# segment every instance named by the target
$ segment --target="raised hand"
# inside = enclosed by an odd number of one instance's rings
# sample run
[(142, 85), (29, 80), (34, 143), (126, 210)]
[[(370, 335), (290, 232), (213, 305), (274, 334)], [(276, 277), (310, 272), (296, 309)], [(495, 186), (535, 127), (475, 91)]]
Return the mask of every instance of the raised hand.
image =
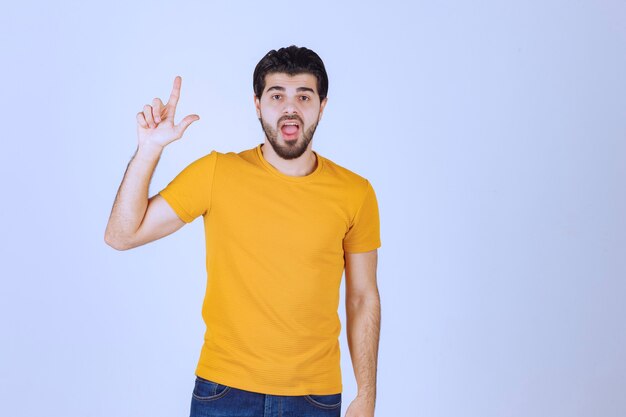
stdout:
[(186, 116), (177, 126), (174, 123), (176, 108), (180, 95), (181, 84), (182, 80), (179, 75), (175, 79), (171, 94), (167, 104), (163, 105), (162, 101), (158, 98), (153, 99), (152, 105), (145, 104), (142, 112), (137, 113), (137, 129), (139, 146), (157, 146), (162, 148), (174, 141), (181, 138), (189, 125), (200, 118), (195, 114)]

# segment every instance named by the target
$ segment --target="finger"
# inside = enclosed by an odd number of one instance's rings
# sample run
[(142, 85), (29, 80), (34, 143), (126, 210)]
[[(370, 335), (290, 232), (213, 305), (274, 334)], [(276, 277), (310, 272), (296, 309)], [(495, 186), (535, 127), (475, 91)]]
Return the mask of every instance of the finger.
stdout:
[(148, 126), (148, 125), (145, 119), (144, 114), (143, 112), (139, 112), (138, 114), (137, 112), (136, 118), (139, 125), (143, 128), (147, 128)]
[(180, 123), (175, 127), (178, 137), (182, 136), (189, 125), (195, 121), (199, 120), (201, 118), (197, 115), (193, 114), (194, 115), (189, 115), (182, 119)]
[(152, 103), (153, 111), (153, 115), (154, 121), (159, 124), (162, 118), (163, 108), (164, 107), (162, 102), (159, 98), (155, 98)]
[(143, 109), (143, 113), (147, 123), (150, 128), (154, 128), (156, 127), (155, 123), (153, 119), (152, 107), (149, 105), (145, 105)]
[(180, 92), (182, 80), (181, 76), (176, 76), (174, 82), (173, 88), (168, 101), (167, 106), (170, 110), (169, 113), (172, 118), (174, 118), (176, 107), (180, 96)]

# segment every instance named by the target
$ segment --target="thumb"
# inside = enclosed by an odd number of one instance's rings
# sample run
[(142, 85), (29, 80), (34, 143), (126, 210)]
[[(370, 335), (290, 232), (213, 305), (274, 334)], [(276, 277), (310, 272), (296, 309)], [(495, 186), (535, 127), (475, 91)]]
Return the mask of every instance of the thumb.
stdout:
[(187, 128), (195, 121), (199, 120), (201, 118), (197, 115), (193, 114), (189, 115), (182, 119), (180, 123), (176, 126), (175, 127), (178, 136), (182, 136)]

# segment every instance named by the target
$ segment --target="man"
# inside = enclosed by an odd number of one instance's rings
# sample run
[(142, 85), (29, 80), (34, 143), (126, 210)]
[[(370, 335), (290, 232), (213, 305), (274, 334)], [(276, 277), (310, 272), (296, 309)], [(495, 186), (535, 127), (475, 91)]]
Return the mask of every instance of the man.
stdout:
[(312, 151), (312, 139), (327, 102), (328, 79), (322, 59), (312, 50), (292, 46), (268, 52), (256, 66), (253, 77), (255, 108), (265, 134), (264, 143), (239, 153), (211, 152), (188, 165), (160, 192), (148, 199), (148, 185), (164, 147), (179, 138), (198, 115), (188, 115), (176, 126), (174, 120), (182, 79), (176, 76), (169, 101), (165, 105), (157, 97), (137, 115), (138, 149), (129, 164), (113, 206), (105, 236), (106, 243), (119, 250), (127, 250), (169, 235), (202, 214), (205, 228), (207, 284), (202, 314), (207, 328), (196, 372), (191, 408), (191, 416), (340, 416), (342, 385), (339, 344), (341, 324), (337, 313), (341, 277), (345, 266), (346, 286), (347, 337), (359, 393), (347, 410), (346, 417), (373, 417), (375, 408), (377, 359), (380, 323), (380, 301), (376, 282), (377, 250), (380, 246), (378, 205), (374, 191), (369, 181)]

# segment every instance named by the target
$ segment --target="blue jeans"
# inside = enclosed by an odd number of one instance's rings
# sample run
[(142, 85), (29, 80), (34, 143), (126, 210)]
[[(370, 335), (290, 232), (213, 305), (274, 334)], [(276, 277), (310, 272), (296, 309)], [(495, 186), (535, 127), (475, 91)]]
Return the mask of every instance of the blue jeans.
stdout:
[(341, 393), (326, 395), (313, 395), (293, 396), (271, 395), (242, 390), (232, 387), (219, 384), (196, 376), (195, 384), (192, 395), (190, 417), (341, 417)]

